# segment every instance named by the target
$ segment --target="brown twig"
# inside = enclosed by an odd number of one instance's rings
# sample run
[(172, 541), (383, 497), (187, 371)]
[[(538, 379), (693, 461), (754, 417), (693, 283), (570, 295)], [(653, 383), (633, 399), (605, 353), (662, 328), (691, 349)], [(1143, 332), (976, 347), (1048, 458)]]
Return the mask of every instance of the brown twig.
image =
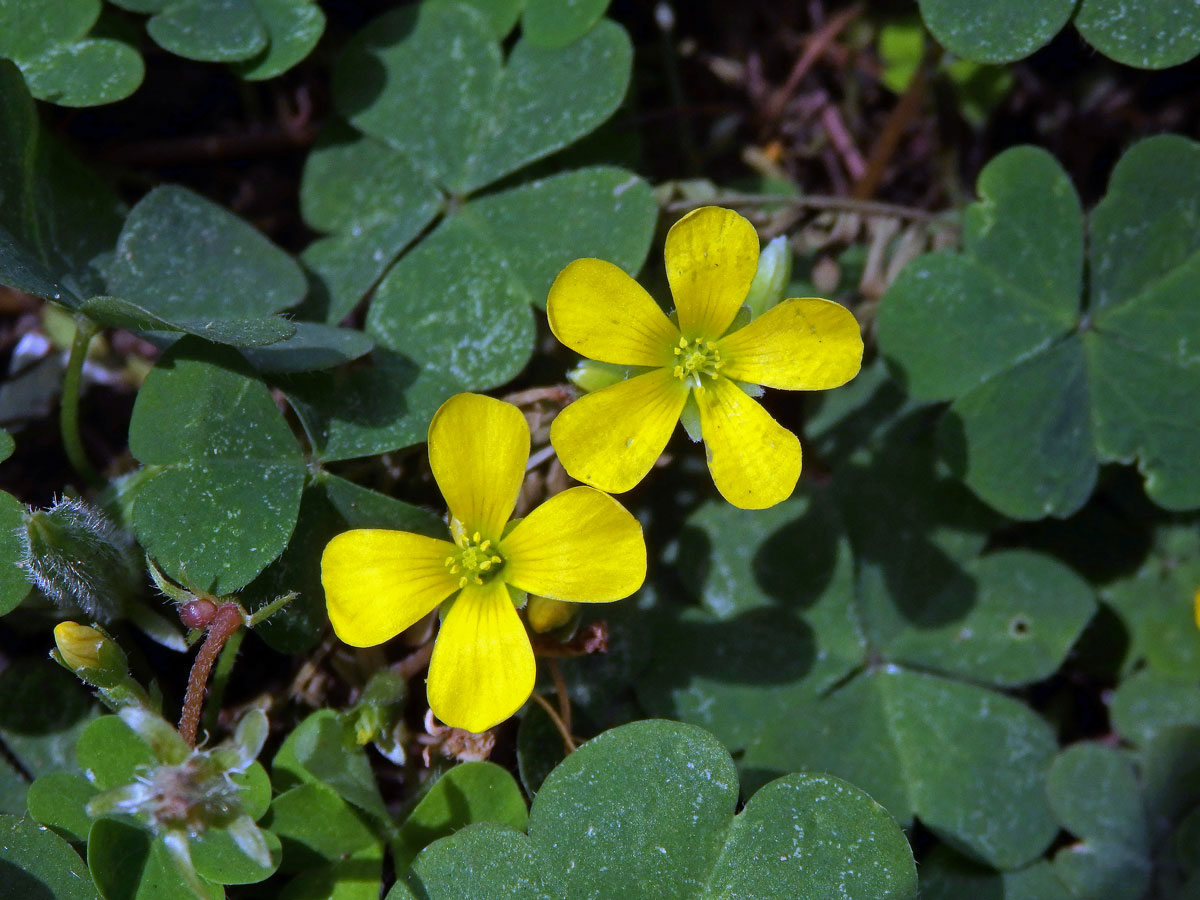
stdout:
[(553, 706), (541, 695), (535, 691), (531, 696), (533, 700), (541, 706), (551, 720), (563, 741), (565, 750), (567, 755), (573, 752), (577, 746), (568, 729)]
[(554, 682), (557, 697), (559, 712), (566, 729), (570, 733), (572, 726), (572, 718), (569, 694), (559, 665), (555, 659), (548, 659), (547, 664)]
[(862, 4), (856, 4), (841, 11), (830, 19), (821, 29), (809, 38), (801, 55), (797, 60), (784, 83), (768, 103), (764, 111), (764, 120), (768, 123), (774, 123), (779, 119), (799, 84), (836, 38), (850, 23), (862, 13)]
[(919, 110), (925, 98), (925, 89), (930, 75), (935, 68), (942, 55), (942, 48), (931, 41), (917, 70), (901, 98), (888, 117), (868, 156), (866, 172), (855, 184), (852, 195), (855, 200), (867, 201), (875, 194), (882, 182), (888, 165), (894, 156), (906, 129)]
[(714, 203), (735, 208), (772, 205), (783, 205), (802, 210), (806, 209), (851, 212), (866, 215), (891, 216), (910, 221), (930, 222), (941, 218), (942, 214), (918, 208), (869, 200), (860, 200), (845, 196), (811, 194), (798, 197), (780, 194), (743, 194), (728, 192), (703, 200), (680, 200), (667, 203), (663, 208), (666, 213), (680, 213)]
[(237, 603), (224, 603), (218, 607), (208, 627), (205, 640), (192, 665), (179, 726), (179, 732), (189, 746), (195, 746), (209, 675), (214, 664), (227, 640), (243, 623), (243, 611)]

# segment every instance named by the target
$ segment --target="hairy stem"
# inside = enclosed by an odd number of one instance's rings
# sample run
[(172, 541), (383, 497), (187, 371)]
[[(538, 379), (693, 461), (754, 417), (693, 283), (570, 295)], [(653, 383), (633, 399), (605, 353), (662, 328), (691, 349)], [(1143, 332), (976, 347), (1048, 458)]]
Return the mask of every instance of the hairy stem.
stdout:
[(243, 625), (243, 611), (237, 603), (225, 603), (220, 606), (208, 628), (205, 640), (193, 663), (190, 674), (178, 731), (189, 746), (195, 746), (208, 679), (212, 668), (226, 642)]

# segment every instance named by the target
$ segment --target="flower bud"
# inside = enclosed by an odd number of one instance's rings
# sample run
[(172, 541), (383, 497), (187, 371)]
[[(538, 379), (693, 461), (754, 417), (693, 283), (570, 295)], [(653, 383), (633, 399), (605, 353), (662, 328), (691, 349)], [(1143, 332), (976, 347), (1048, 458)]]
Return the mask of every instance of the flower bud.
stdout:
[(127, 657), (117, 644), (105, 634), (97, 629), (70, 621), (59, 622), (53, 632), (60, 662), (87, 683), (96, 687), (107, 688), (115, 687), (129, 676)]
[(744, 303), (750, 310), (753, 318), (757, 318), (781, 301), (791, 277), (793, 256), (785, 236), (780, 235), (769, 242), (760, 254), (757, 270)]
[(49, 600), (64, 608), (79, 608), (95, 620), (106, 622), (120, 615), (127, 604), (140, 590), (140, 575), (134, 559), (132, 540), (101, 511), (78, 500), (64, 498), (48, 510), (28, 510), (24, 518), (26, 540), (22, 564), (27, 576)]
[(577, 604), (570, 603), (541, 596), (531, 595), (526, 606), (527, 619), (531, 628), (538, 633), (546, 633), (563, 627), (571, 623), (579, 612)]
[(627, 367), (612, 364), (589, 359), (583, 359), (577, 365), (567, 372), (567, 378), (580, 389), (586, 392), (594, 392), (610, 386), (626, 379), (629, 374)]

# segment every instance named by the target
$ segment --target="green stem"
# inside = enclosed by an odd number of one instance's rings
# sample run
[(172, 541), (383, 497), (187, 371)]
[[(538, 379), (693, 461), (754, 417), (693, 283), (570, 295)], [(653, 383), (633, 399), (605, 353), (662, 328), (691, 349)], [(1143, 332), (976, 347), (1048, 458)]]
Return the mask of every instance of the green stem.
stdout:
[(75, 319), (75, 334), (63, 381), (60, 414), (60, 427), (64, 448), (69, 461), (77, 473), (93, 486), (102, 486), (104, 482), (89, 460), (82, 442), (79, 426), (79, 402), (82, 384), (82, 371), (88, 348), (92, 339), (99, 331), (99, 326), (86, 317), (78, 314)]

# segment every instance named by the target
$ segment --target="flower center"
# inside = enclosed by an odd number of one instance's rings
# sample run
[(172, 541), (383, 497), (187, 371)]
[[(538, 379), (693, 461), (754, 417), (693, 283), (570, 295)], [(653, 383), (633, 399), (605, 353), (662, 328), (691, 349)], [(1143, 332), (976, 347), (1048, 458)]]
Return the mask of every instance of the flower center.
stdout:
[(679, 344), (674, 350), (676, 362), (672, 373), (682, 381), (688, 382), (694, 387), (701, 387), (701, 377), (716, 378), (722, 363), (715, 341), (696, 338), (691, 340), (681, 337)]
[(471, 582), (481, 585), (494, 576), (503, 565), (504, 560), (496, 551), (491, 540), (484, 540), (478, 531), (469, 537), (464, 535), (460, 541), (457, 553), (449, 556), (445, 559), (445, 564), (451, 574), (458, 575), (460, 589)]

